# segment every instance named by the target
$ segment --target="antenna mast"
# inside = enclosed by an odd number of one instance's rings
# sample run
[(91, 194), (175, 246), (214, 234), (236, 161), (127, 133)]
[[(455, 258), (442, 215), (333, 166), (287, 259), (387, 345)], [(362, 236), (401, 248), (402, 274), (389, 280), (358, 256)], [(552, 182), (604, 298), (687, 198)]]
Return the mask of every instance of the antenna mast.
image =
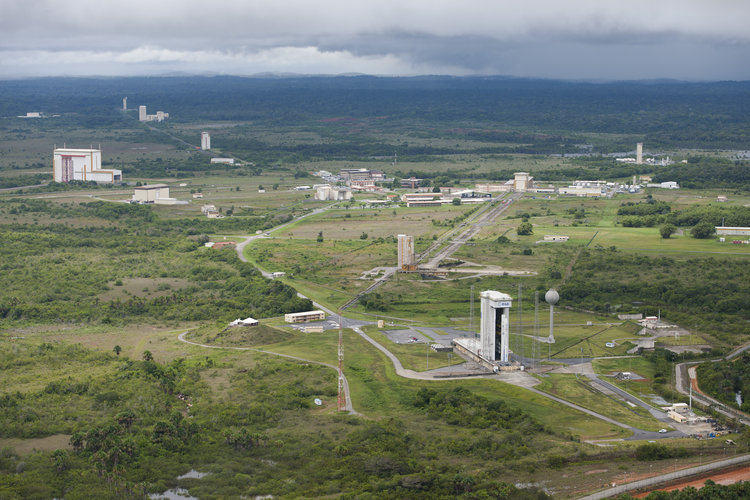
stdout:
[(522, 358), (524, 357), (523, 334), (522, 311), (522, 289), (523, 289), (521, 281), (519, 279), (518, 288), (518, 311), (519, 311), (518, 315), (519, 319), (518, 324), (519, 328), (518, 339), (521, 343), (520, 348)]
[(345, 411), (345, 399), (343, 385), (343, 361), (344, 357), (342, 327), (341, 316), (341, 312), (339, 309), (339, 316), (338, 321), (339, 325), (338, 334), (338, 406), (338, 411), (341, 412)]

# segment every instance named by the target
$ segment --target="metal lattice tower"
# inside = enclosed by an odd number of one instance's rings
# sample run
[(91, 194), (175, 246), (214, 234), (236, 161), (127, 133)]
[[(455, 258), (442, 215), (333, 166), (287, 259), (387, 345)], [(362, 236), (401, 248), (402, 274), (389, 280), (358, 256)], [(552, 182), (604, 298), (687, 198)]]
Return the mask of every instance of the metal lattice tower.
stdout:
[[(469, 331), (473, 331), (473, 327), (474, 305), (474, 285), (470, 285), (470, 314)], [(474, 333), (474, 338), (478, 337), (478, 333)]]
[(345, 411), (345, 401), (343, 375), (343, 361), (344, 357), (341, 315), (339, 312), (338, 347), (338, 411), (341, 412)]
[(520, 341), (520, 350), (518, 344), (516, 342), (517, 354), (519, 349), (522, 359), (524, 355), (523, 348), (523, 335), (522, 312), (522, 291), (523, 289), (522, 284), (519, 280), (518, 287), (518, 327), (519, 325), (518, 340)]

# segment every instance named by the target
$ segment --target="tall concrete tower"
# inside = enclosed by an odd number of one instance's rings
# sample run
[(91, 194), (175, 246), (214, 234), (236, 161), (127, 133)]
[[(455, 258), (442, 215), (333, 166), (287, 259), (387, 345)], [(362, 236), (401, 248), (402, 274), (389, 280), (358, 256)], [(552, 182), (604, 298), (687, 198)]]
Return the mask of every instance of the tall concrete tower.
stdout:
[(509, 362), (509, 310), (512, 305), (512, 299), (510, 295), (495, 291), (484, 291), (480, 293), (481, 303), (481, 322), (480, 331), (481, 357), (488, 360), (497, 360), (503, 362)]
[(636, 154), (636, 164), (640, 165), (641, 164), (643, 163), (643, 143), (637, 143)]
[(398, 269), (410, 271), (415, 269), (416, 262), (414, 251), (414, 239), (412, 235), (399, 234), (397, 238), (398, 244)]
[(140, 107), (139, 105), (139, 121), (148, 121), (147, 114), (146, 106), (145, 105), (141, 105)]
[(206, 151), (211, 149), (211, 140), (209, 132), (205, 131), (201, 133), (201, 150), (202, 150)]
[(123, 107), (123, 111), (127, 111), (127, 97), (128, 96), (124, 97), (122, 102)]

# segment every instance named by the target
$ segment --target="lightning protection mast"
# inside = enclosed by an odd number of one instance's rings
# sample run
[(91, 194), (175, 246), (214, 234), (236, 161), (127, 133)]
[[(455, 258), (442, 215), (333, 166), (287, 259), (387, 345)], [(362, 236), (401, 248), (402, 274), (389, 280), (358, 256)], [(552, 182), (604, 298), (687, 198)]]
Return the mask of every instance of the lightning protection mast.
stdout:
[(341, 412), (345, 411), (344, 379), (343, 378), (343, 361), (344, 357), (343, 344), (342, 323), (341, 312), (339, 309), (339, 315), (338, 322), (339, 326), (338, 333), (338, 406), (338, 411)]

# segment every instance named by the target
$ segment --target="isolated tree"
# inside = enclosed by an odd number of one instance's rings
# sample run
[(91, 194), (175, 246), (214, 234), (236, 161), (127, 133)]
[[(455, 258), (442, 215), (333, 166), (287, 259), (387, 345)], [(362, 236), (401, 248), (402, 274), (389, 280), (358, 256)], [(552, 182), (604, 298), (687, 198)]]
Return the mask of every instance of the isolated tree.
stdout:
[(317, 237), (317, 242), (319, 242), (319, 243), (324, 241), (323, 234), (323, 233), (324, 232), (320, 231)]
[(523, 222), (517, 227), (516, 231), (518, 235), (529, 235), (533, 234), (533, 227), (531, 223), (529, 222)]
[(153, 357), (152, 353), (148, 350), (147, 350), (143, 352), (142, 356), (144, 361), (149, 362), (153, 361)]
[(677, 231), (677, 227), (673, 224), (669, 223), (667, 223), (663, 225), (659, 228), (660, 234), (663, 239), (669, 239), (671, 235), (675, 233)]
[(440, 193), (441, 191), (439, 187), (440, 186), (435, 186), (434, 188), (433, 186), (432, 192), (435, 193)]
[(365, 232), (364, 232), (360, 235), (360, 239), (365, 240), (368, 238), (368, 234)]
[(700, 239), (705, 239), (710, 238), (713, 234), (715, 230), (713, 224), (706, 221), (702, 221), (695, 225), (691, 230), (691, 234), (693, 238)]
[(279, 184), (275, 183), (277, 184), (273, 184), (272, 187), (273, 190), (278, 190), (279, 186)]
[(121, 352), (122, 350), (121, 346), (117, 345), (115, 345), (113, 349), (113, 350), (118, 357)]
[(263, 185), (259, 185), (258, 187), (259, 191), (262, 190), (264, 190), (264, 186)]
[(456, 206), (461, 205), (461, 199), (457, 197), (452, 199), (452, 204)]

